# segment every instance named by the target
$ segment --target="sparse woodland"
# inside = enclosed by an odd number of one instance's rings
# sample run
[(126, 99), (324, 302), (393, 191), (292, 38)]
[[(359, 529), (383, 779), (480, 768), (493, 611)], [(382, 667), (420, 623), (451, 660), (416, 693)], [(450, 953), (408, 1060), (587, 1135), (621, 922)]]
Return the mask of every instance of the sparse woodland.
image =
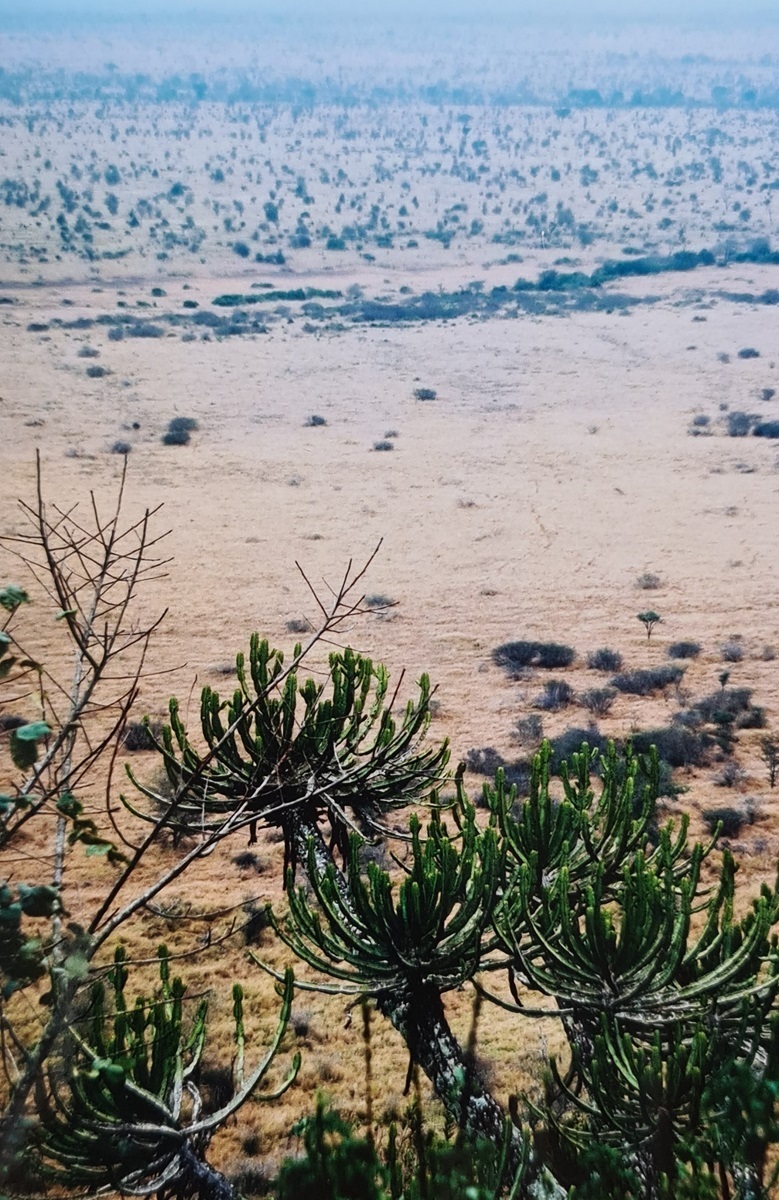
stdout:
[[(291, 1013), (310, 989), (337, 995), (363, 1029), (365, 1102), (359, 1122), (318, 1101), (300, 1124), (302, 1156), (288, 1161), (259, 1189), (283, 1197), (495, 1197), (756, 1198), (774, 1195), (779, 1075), (779, 891), (766, 885), (752, 897), (736, 888), (737, 863), (720, 841), (721, 822), (706, 845), (691, 839), (687, 820), (659, 819), (660, 760), (657, 748), (580, 747), (560, 759), (547, 741), (532, 755), (521, 797), (500, 766), (479, 797), (468, 793), (462, 768), (450, 771), (450, 747), (428, 736), (433, 690), (426, 675), (403, 707), (385, 669), (343, 646), (331, 652), (327, 671), (307, 679), (307, 658), (321, 642), (337, 643), (364, 608), (363, 567), (348, 566), (339, 584), (316, 597), (320, 626), (287, 657), (255, 635), (236, 658), (236, 688), (225, 698), (206, 686), (195, 719), (171, 699), (168, 724), (139, 726), (161, 769), (132, 768), (128, 787), (114, 770), (163, 614), (144, 625), (135, 610), (145, 582), (166, 568), (158, 513), (124, 519), (124, 474), (116, 500), (62, 511), (44, 497), (39, 468), (37, 498), (22, 507), (23, 527), (8, 547), (31, 576), (30, 593), (18, 582), (2, 590), (2, 883), (0, 925), (3, 1189), (10, 1194), (41, 1192), (229, 1198), (259, 1190), (215, 1167), (208, 1147), (254, 1097), (271, 1105), (294, 1085), (302, 1057), (289, 1030)], [(267, 906), (266, 923), (286, 949), (287, 970), (277, 971), (254, 949), (246, 956), (244, 978), (211, 980), (230, 995), (232, 1031), (217, 1093), (200, 1067), (212, 1035), (208, 996), (189, 995), (186, 971), (203, 959), (217, 976), (221, 945), (237, 935), (234, 921), (203, 938), (203, 924), (181, 922), (172, 945), (128, 954), (133, 923), (161, 903), (172, 883), (204, 871), (219, 845), (255, 846), (271, 835), (284, 844), (283, 902)], [(535, 1092), (496, 1097), (476, 1052), (479, 1026), (495, 1007), (508, 1014), (515, 1049), (538, 1019), (558, 1022), (566, 1050), (547, 1061)], [(408, 1112), (386, 1129), (376, 1117), (371, 1035), (379, 1023), (391, 1025), (407, 1056)], [(247, 976), (271, 973), (278, 993), (268, 1038), (257, 1038), (243, 999)], [(67, 645), (49, 664), (30, 657), (32, 634), (49, 624)], [(470, 1035), (458, 1039), (448, 1018), (447, 999), (465, 992), (473, 998)], [(514, 642), (514, 657), (559, 657), (567, 647)], [(765, 736), (766, 761), (774, 784), (772, 739)], [(435, 1099), (421, 1098), (425, 1078)]]

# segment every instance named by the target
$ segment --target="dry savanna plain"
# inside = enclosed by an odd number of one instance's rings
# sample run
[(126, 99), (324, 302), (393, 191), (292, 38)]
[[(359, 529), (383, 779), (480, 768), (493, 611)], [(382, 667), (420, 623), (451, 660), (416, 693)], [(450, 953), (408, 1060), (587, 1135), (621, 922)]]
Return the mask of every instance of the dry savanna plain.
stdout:
[[(7, 30), (0, 49), (0, 535), (19, 532), (18, 498), (32, 501), (38, 448), (46, 497), (63, 507), (115, 494), (126, 457), (128, 509), (157, 508), (171, 563), (139, 596), (139, 620), (169, 610), (154, 640), (135, 715), (163, 721), (173, 693), (195, 723), (201, 685), (232, 691), (234, 658), (254, 630), (287, 651), (317, 623), (317, 609), (296, 562), (320, 591), (380, 547), (363, 580), (368, 603), (339, 639), (388, 666), (405, 699), (423, 671), (437, 687), (429, 739), (449, 738), (473, 797), (498, 764), (521, 786), (540, 737), (597, 740), (661, 731), (669, 764), (659, 810), (705, 837), (723, 809), (745, 897), (774, 877), (779, 856), (779, 789), (770, 788), (762, 743), (779, 729), (779, 236), (779, 29), (717, 34), (653, 29), (582, 35), (544, 30), (353, 30), (349, 36), (273, 25), (248, 35), (194, 29), (176, 38), (153, 26), (55, 32)], [(249, 1186), (295, 1142), (286, 1135), (321, 1085), (350, 1114), (364, 1113), (360, 1032), (343, 999), (299, 994), (284, 1052), (302, 1049), (301, 1076), (280, 1103), (248, 1106), (215, 1146), (214, 1158)], [(281, 845), (261, 833), (259, 844), (226, 843), (134, 924), (132, 946), (179, 945), (182, 919), (215, 907), (235, 910), (211, 922), (211, 938), (269, 901), (282, 908)], [(249, 1031), (267, 1035), (275, 1023), (272, 983), (246, 959), (245, 937), (237, 933), (185, 967), (192, 992), (211, 990), (216, 1059), (231, 1056), (227, 979), (245, 980)], [(532, 1082), (559, 1034), (551, 1020), (516, 1031), (516, 1018), (493, 1009), (482, 1018), (477, 1049), (500, 1099)], [(405, 1051), (399, 1036), (377, 1017), (373, 1026), (377, 1121), (404, 1108)], [(732, 755), (683, 735), (707, 730), (700, 705), (723, 687), (742, 690)], [(1, 580), (28, 586), (35, 605), (24, 615), (41, 654), (57, 662), (58, 636), (40, 588), (24, 578), (8, 543)], [(567, 667), (505, 669), (495, 648), (520, 640), (563, 643), (576, 651)], [(591, 659), (603, 647), (622, 655), (622, 673), (677, 666), (643, 694), (621, 689)], [(64, 885), (74, 914), (110, 869), (74, 855)], [(267, 929), (256, 934), (255, 952), (278, 969), (292, 957)], [(455, 1029), (468, 1029), (471, 996), (447, 998)], [(121, 752), (126, 759), (142, 779), (157, 771), (155, 754)], [(173, 418), (195, 425), (181, 445), (162, 442)], [(649, 640), (636, 614), (651, 608), (662, 617)], [(103, 795), (97, 779), (82, 798), (98, 814)], [(320, 675), (326, 647), (316, 648), (309, 669)]]

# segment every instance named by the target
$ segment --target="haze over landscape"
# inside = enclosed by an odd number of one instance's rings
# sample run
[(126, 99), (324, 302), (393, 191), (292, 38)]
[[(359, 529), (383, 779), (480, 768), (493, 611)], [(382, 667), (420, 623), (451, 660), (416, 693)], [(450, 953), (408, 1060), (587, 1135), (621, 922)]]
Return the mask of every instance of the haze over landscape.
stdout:
[[(761, 0), (505, 3), (258, 3), (173, 0), (128, 9), (105, 0), (0, 2), (0, 535), (18, 531), (17, 498), (32, 499), (38, 449), (46, 494), (61, 507), (115, 490), (125, 464), (132, 511), (163, 504), (171, 563), (142, 597), (147, 613), (167, 608), (133, 714), (163, 722), (173, 693), (194, 723), (203, 684), (232, 694), (235, 656), (254, 631), (289, 653), (320, 617), (296, 563), (322, 588), (381, 545), (363, 580), (367, 608), (337, 639), (387, 665), (404, 701), (424, 671), (437, 686), (429, 738), (449, 739), (474, 797), (500, 765), (524, 793), (531, 758), (545, 736), (562, 752), (653, 733), (664, 762), (659, 812), (708, 838), (724, 808), (735, 813), (728, 840), (749, 895), (774, 880), (779, 852), (779, 803), (765, 766), (764, 739), (779, 729), (779, 10)], [(275, 1167), (296, 1142), (288, 1132), (321, 1085), (352, 1115), (363, 1102), (354, 1064), (362, 1043), (341, 998), (305, 994), (299, 1085), (218, 1135), (214, 1161), (237, 1177), (261, 1157)], [(132, 945), (179, 944), (175, 917), (193, 906), (281, 904), (284, 846), (263, 836), (256, 854), (221, 845), (197, 875), (176, 884), (175, 913), (145, 911)], [(564, 1035), (551, 1021), (505, 1055), (509, 1015), (493, 1009), (477, 1047), (503, 1100), (535, 1076)], [(377, 1120), (403, 1109), (407, 1051), (388, 1021), (376, 1026)], [(187, 975), (196, 993), (243, 968), (246, 948), (233, 937), (213, 960), (195, 959)], [(500, 649), (518, 643), (571, 647), (571, 656), (546, 670), (530, 650), (525, 663)], [(256, 970), (246, 992), (268, 1004), (263, 1031), (275, 1026), (273, 982)], [(737, 740), (724, 749), (714, 698), (728, 687), (741, 695), (725, 722)], [(74, 912), (96, 885), (92, 869), (75, 864), (70, 881)], [(261, 956), (280, 971), (292, 955), (264, 929)], [(230, 1055), (230, 996), (213, 997), (221, 1042)], [(118, 760), (151, 779), (155, 758), (123, 748)], [(451, 1023), (466, 1037), (471, 1003), (455, 992)], [(663, 618), (651, 635), (637, 615), (650, 609)], [(41, 651), (57, 655), (56, 633), (40, 633)], [(330, 644), (312, 651), (319, 680)], [(605, 647), (616, 653), (607, 671), (596, 665)], [(0, 585), (19, 571), (9, 554)]]

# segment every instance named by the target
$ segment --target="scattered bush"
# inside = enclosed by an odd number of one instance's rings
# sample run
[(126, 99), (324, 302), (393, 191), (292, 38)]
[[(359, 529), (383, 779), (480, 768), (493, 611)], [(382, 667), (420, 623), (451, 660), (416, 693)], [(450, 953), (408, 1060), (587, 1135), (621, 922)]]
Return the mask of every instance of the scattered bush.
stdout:
[(688, 659), (697, 658), (701, 650), (701, 645), (694, 641), (680, 641), (670, 644), (667, 651), (669, 658), (682, 659)]
[(754, 359), (760, 357), (760, 352), (756, 349), (752, 347), (746, 347), (738, 350), (738, 358), (743, 360), (748, 359)]
[(565, 680), (550, 680), (544, 684), (544, 690), (533, 702), (534, 707), (547, 711), (557, 711), (571, 704), (574, 699), (573, 689)]
[(683, 677), (684, 669), (680, 667), (667, 665), (662, 667), (640, 669), (615, 675), (612, 680), (612, 685), (623, 693), (639, 695), (648, 695), (656, 691), (665, 689), (669, 686), (678, 684)]
[(187, 430), (183, 429), (169, 430), (162, 437), (162, 443), (167, 446), (181, 446), (189, 444), (191, 439), (190, 434)]
[(552, 771), (557, 771), (561, 762), (568, 760), (573, 753), (578, 753), (581, 749), (582, 743), (587, 743), (591, 749), (595, 749), (598, 753), (602, 753), (606, 750), (608, 739), (599, 733), (596, 727), (585, 728), (571, 727), (554, 739), (549, 739), (552, 750), (551, 767)]
[(304, 423), (304, 427), (320, 427), (328, 425), (326, 419), (320, 415), (313, 414), (309, 416)]
[(252, 869), (259, 873), (264, 869), (265, 863), (257, 854), (249, 850), (244, 850), (233, 857), (232, 861), (235, 866), (243, 870)]
[(362, 602), (365, 606), (371, 609), (379, 609), (392, 606), (396, 603), (390, 597), (384, 594), (375, 593), (366, 595)]
[(125, 749), (132, 752), (139, 751), (149, 751), (155, 749), (155, 742), (161, 738), (163, 726), (160, 722), (151, 722), (149, 726), (144, 722), (128, 722), (122, 740), (122, 744)]
[(706, 765), (714, 741), (710, 736), (677, 723), (667, 727), (662, 727), (634, 734), (631, 740), (635, 751), (646, 754), (652, 745), (656, 746), (659, 757), (671, 767), (676, 768)]
[(374, 443), (373, 450), (377, 452), (385, 452), (394, 450), (394, 445), (391, 441), (385, 440), (379, 440)]
[(745, 778), (745, 771), (732, 759), (725, 763), (719, 772), (714, 776), (713, 780), (714, 786), (731, 788), (736, 786), (742, 782)]
[(109, 373), (107, 368), (101, 365), (92, 365), (86, 368), (86, 374), (88, 378), (103, 378)]
[(107, 336), (109, 341), (117, 342), (124, 339), (124, 329), (120, 326), (116, 326), (109, 328)]
[(617, 694), (615, 689), (606, 687), (589, 689), (580, 695), (578, 702), (595, 716), (601, 717), (606, 716), (611, 709)]
[(118, 440), (111, 445), (111, 453), (122, 455), (126, 455), (130, 453), (132, 449), (132, 446), (128, 441)]
[(242, 928), (244, 939), (246, 945), (255, 945), (260, 941), (263, 933), (270, 926), (266, 906), (250, 903), (244, 907), (245, 918)]
[(437, 393), (434, 389), (423, 387), (414, 389), (414, 397), (419, 401), (434, 401), (437, 397)]
[(720, 835), (727, 838), (734, 838), (739, 836), (747, 815), (742, 810), (732, 807), (722, 807), (703, 810), (702, 816), (709, 834), (713, 836), (720, 825)]
[(589, 669), (610, 672), (620, 671), (623, 664), (623, 659), (619, 652), (606, 648), (602, 648), (588, 654), (587, 659), (587, 665)]
[(476, 774), (493, 777), (498, 769), (506, 766), (506, 761), (493, 747), (474, 748), (468, 751), (465, 757), (465, 761), (467, 768)]
[(697, 414), (693, 418), (692, 425), (697, 428), (706, 428), (710, 423), (710, 416), (703, 414)]
[(658, 590), (662, 585), (662, 581), (659, 575), (649, 572), (644, 572), (635, 580), (635, 586), (640, 590)]
[(731, 640), (721, 645), (721, 655), (724, 662), (737, 663), (742, 661), (744, 657), (744, 649), (741, 643), (735, 640)]
[(774, 439), (779, 438), (779, 421), (763, 421), (757, 423), (754, 427), (753, 432), (754, 436)]
[(172, 432), (183, 431), (190, 433), (198, 430), (199, 426), (196, 419), (189, 417), (178, 416), (171, 419), (168, 425), (168, 430)]
[(773, 399), (776, 394), (776, 389), (770, 387), (766, 387), (761, 390), (761, 400), (765, 402), (769, 402)]
[(732, 411), (727, 414), (726, 424), (729, 437), (744, 437), (748, 435), (752, 427), (753, 421), (753, 417), (745, 412), (739, 411)]
[(93, 359), (99, 357), (99, 351), (91, 346), (85, 345), (78, 350), (78, 358), (86, 358)]
[(560, 669), (569, 666), (575, 658), (575, 651), (570, 647), (560, 644), (523, 641), (504, 643), (495, 649), (492, 656), (495, 664), (512, 672), (528, 667), (539, 667), (545, 669)]
[(537, 714), (532, 714), (526, 717), (518, 719), (514, 728), (514, 739), (522, 744), (539, 745), (543, 737), (543, 722), (541, 716)]
[(311, 632), (311, 626), (309, 621), (304, 618), (294, 618), (287, 621), (286, 626), (287, 632), (294, 634), (303, 634)]

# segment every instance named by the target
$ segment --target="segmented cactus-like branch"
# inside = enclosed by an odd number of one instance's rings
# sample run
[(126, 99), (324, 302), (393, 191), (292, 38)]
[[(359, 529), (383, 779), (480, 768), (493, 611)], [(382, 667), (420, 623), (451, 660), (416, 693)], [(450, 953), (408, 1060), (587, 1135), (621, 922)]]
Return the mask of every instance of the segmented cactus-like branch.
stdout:
[(363, 872), (359, 856), (360, 838), (351, 837), (345, 888), (332, 865), (320, 872), (311, 843), (306, 873), (317, 903), (312, 906), (303, 889), (289, 890), (289, 917), (283, 922), (269, 909), (270, 920), (282, 939), (305, 963), (341, 982), (341, 989), (355, 994), (413, 996), (430, 984), (439, 993), (453, 989), (474, 975), (485, 952), (492, 946), (489, 931), (503, 868), (495, 829), (478, 830), (473, 808), (468, 806), (460, 817), (457, 839), (451, 836), (439, 813), (434, 813), (423, 840), (419, 818), (411, 817), (410, 863), (399, 886), (373, 862)]
[[(628, 747), (622, 755), (611, 742), (603, 755), (592, 750), (586, 742), (559, 769), (559, 796), (554, 795), (551, 770), (552, 746), (545, 741), (532, 761), (529, 795), (517, 808), (515, 788), (507, 788), (502, 771), (497, 774), (494, 785), (484, 787), (485, 802), (494, 815), (507, 846), (508, 862), (523, 868), (537, 894), (554, 881), (560, 871), (565, 870), (569, 888), (589, 883), (597, 867), (606, 888), (619, 878), (626, 860), (637, 851), (647, 851), (659, 780), (659, 761), (655, 750), (639, 758)], [(686, 873), (687, 820), (683, 821), (673, 846), (672, 863), (675, 875)], [(648, 781), (636, 796), (636, 780), (641, 767)], [(595, 790), (592, 780), (596, 765), (600, 776)]]
[[(423, 749), (422, 745), (430, 720), (431, 687), (426, 674), (419, 681), (417, 698), (395, 715), (386, 668), (348, 649), (330, 656), (328, 682), (299, 681), (297, 671), (283, 672), (284, 655), (253, 634), (247, 663), (242, 653), (237, 656), (238, 690), (225, 702), (209, 686), (202, 691), (201, 728), (207, 754), (196, 749), (182, 721), (177, 700), (170, 701), (170, 722), (158, 744), (176, 800), (168, 824), (181, 831), (217, 829), (228, 815), (241, 812), (239, 826), (275, 825), (284, 832), (289, 864), (295, 862), (294, 822), (328, 818), (336, 842), (345, 851), (350, 829), (380, 829), (380, 813), (422, 797), (442, 781), (449, 758), (448, 744)], [(156, 800), (154, 793), (130, 775), (139, 790)]]
[[(146, 1195), (156, 1192), (186, 1200), (191, 1197), (230, 1198), (232, 1186), (205, 1161), (205, 1151), (212, 1136), (258, 1088), (276, 1054), (288, 1022), (294, 986), (292, 972), (285, 974), (278, 1026), (269, 1051), (247, 1079), (238, 1082), (232, 1098), (217, 1111), (204, 1116), (196, 1078), (206, 1039), (207, 1000), (201, 1000), (190, 1023), (185, 1020), (185, 987), (179, 978), (170, 979), (167, 952), (160, 948), (160, 987), (153, 997), (138, 997), (131, 1007), (126, 999), (127, 968), (122, 950), (118, 949), (109, 979), (112, 993), (111, 1012), (107, 1011), (104, 983), (95, 982), (85, 1032), (72, 1028), (59, 1062), (53, 1062), (37, 1086), (37, 1107), (41, 1123), (38, 1153), (42, 1172), (68, 1188), (111, 1189), (129, 1195)], [(240, 1058), (243, 1047), (243, 996), (240, 988), (234, 991), (234, 1013)], [(286, 1078), (276, 1090), (260, 1099), (275, 1099), (292, 1084), (300, 1064), (297, 1055)]]

